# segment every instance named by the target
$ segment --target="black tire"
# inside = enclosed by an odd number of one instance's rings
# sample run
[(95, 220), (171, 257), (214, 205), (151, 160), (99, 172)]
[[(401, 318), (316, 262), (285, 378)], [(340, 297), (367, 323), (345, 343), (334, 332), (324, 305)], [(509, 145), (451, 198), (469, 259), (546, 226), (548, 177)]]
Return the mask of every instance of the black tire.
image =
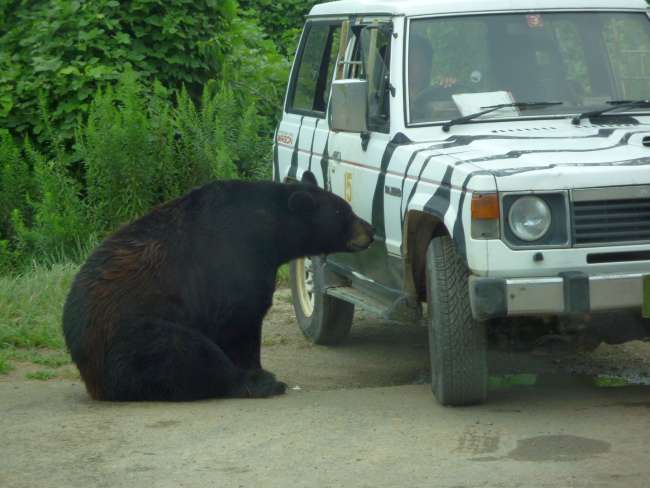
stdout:
[[(294, 308), (299, 327), (307, 339), (318, 345), (336, 345), (342, 343), (349, 335), (354, 313), (354, 305), (350, 303), (325, 294), (323, 290), (323, 278), (322, 259), (318, 257), (294, 260), (290, 264), (290, 281)], [(311, 312), (305, 302), (305, 281), (304, 264), (312, 262), (313, 284), (312, 283), (313, 308)]]
[(468, 271), (464, 261), (458, 253), (452, 240), (447, 236), (433, 238), (427, 249), (426, 262), (429, 344), (431, 364), (431, 382), (433, 394), (443, 406), (461, 406), (483, 403), (487, 396), (487, 343), (485, 323), (474, 319), (471, 312), (468, 283)]

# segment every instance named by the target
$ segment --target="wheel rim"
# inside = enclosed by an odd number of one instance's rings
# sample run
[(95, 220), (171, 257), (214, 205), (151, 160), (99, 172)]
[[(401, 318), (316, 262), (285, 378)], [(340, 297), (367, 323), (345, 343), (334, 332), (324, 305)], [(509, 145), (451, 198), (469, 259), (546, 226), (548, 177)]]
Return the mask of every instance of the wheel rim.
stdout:
[(303, 313), (307, 318), (312, 316), (314, 309), (314, 284), (313, 263), (311, 258), (301, 258), (296, 260), (295, 266), (296, 272), (296, 280), (298, 295), (298, 300)]

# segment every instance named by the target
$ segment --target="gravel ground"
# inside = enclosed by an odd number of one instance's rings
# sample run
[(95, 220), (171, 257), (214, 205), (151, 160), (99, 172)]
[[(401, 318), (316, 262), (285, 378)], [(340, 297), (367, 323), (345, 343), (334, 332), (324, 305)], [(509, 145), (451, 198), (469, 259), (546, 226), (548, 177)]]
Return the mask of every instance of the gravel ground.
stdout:
[[(350, 337), (343, 345), (335, 347), (314, 346), (308, 343), (299, 330), (295, 319), (289, 290), (281, 289), (276, 294), (273, 307), (265, 322), (262, 357), (264, 366), (290, 385), (310, 390), (324, 390), (361, 387), (391, 386), (429, 382), (429, 361), (426, 329), (420, 325), (405, 325), (386, 322), (362, 312), (356, 313)], [(561, 354), (517, 353), (492, 350), (490, 356), (490, 371), (496, 375), (530, 374), (548, 377), (582, 380), (601, 377), (620, 378), (622, 383), (650, 385), (650, 342), (633, 341), (618, 345), (602, 345), (590, 353)]]
[[(321, 391), (342, 389), (423, 384), (429, 382), (429, 360), (426, 328), (421, 325), (406, 325), (387, 322), (357, 310), (350, 336), (342, 345), (335, 347), (314, 346), (307, 341), (300, 331), (295, 320), (290, 290), (283, 287), (276, 292), (273, 306), (266, 318), (263, 330), (262, 362), (264, 367), (273, 372), (291, 387), (307, 391)], [(491, 350), (489, 357), (491, 374), (498, 378), (505, 375), (544, 375), (544, 381), (587, 381), (591, 378), (614, 377), (618, 383), (650, 385), (650, 342), (634, 341), (615, 346), (603, 344), (593, 352), (576, 354), (550, 354), (520, 353)], [(0, 376), (0, 382), (25, 382), (25, 374), (44, 369), (43, 367), (27, 363), (14, 363), (17, 367), (7, 375)], [(73, 364), (57, 369), (58, 378), (50, 381), (78, 381), (79, 376)], [(524, 378), (526, 385), (532, 381)], [(496, 379), (497, 385), (504, 382)]]

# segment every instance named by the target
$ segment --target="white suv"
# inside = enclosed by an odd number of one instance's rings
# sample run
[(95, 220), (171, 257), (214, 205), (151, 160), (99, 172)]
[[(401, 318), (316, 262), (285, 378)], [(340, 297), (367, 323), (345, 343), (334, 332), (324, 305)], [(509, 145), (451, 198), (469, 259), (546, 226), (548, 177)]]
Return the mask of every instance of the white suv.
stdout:
[(486, 340), (490, 319), (517, 316), (568, 316), (580, 318), (601, 311), (634, 310), (637, 316), (650, 317), (650, 100), (650, 24), (645, 0), (355, 0), (315, 5), (307, 19), (292, 72), (282, 118), (275, 137), (274, 174), (275, 181), (311, 181), (347, 199), (356, 213), (376, 227), (375, 244), (362, 253), (324, 256), (294, 262), (290, 268), (297, 318), (305, 335), (318, 344), (337, 344), (349, 332), (354, 305), (373, 311), (390, 320), (418, 321), (422, 303), (428, 303), (433, 394), (444, 405), (479, 403), (486, 398), (487, 369)]

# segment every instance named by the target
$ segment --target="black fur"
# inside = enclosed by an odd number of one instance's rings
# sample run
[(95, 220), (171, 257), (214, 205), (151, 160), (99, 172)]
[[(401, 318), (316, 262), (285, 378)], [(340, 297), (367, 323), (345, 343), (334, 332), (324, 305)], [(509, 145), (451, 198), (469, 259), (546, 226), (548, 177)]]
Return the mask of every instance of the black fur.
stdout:
[(260, 366), (261, 321), (271, 305), (278, 266), (298, 257), (366, 248), (372, 240), (372, 228), (356, 216), (345, 201), (312, 185), (286, 185), (274, 183), (219, 182), (205, 185), (127, 225), (103, 242), (88, 259), (76, 277), (64, 307), (63, 328), (67, 345), (91, 396), (97, 399), (119, 401), (148, 400), (190, 400), (214, 397), (262, 397), (283, 393), (287, 386)]

